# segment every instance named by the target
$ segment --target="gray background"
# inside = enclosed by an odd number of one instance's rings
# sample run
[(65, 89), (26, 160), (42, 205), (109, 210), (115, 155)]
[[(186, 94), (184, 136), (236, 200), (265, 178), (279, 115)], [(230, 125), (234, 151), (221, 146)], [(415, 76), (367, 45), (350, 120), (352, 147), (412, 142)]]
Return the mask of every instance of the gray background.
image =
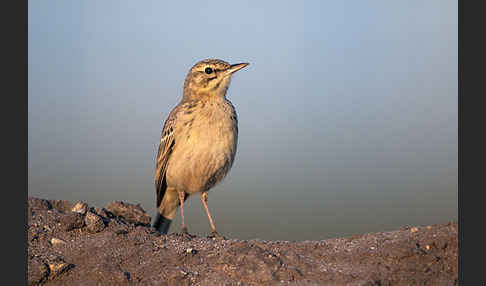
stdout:
[[(249, 62), (250, 66), (234, 75), (228, 94), (239, 115), (239, 144), (235, 163), (228, 177), (210, 192), (209, 203), (219, 232), (230, 238), (296, 240), (319, 239), (396, 229), (404, 225), (424, 225), (457, 220), (458, 157), (457, 92), (457, 1), (230, 1), (49, 1), (29, 1), (28, 52), (29, 195), (49, 199), (81, 200), (98, 207), (115, 200), (139, 203), (152, 216), (155, 210), (154, 169), (162, 123), (180, 99), (185, 75), (194, 62), (207, 58), (220, 58), (232, 63)], [(187, 223), (190, 232), (205, 235), (211, 231), (200, 200), (196, 195), (187, 202)], [(178, 214), (171, 231), (180, 231)]]

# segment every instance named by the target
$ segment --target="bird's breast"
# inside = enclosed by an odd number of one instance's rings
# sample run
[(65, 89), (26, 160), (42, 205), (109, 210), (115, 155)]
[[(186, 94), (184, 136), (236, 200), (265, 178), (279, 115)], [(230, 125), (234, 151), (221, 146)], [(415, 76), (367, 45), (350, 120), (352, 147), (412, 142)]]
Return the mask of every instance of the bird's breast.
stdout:
[(205, 191), (221, 181), (226, 175), (232, 166), (236, 152), (238, 132), (236, 112), (231, 104), (207, 103), (202, 107), (197, 109), (182, 118), (176, 129), (177, 134), (176, 139), (175, 148), (171, 157), (167, 177), (168, 184), (174, 184), (178, 188), (184, 188), (189, 193)]

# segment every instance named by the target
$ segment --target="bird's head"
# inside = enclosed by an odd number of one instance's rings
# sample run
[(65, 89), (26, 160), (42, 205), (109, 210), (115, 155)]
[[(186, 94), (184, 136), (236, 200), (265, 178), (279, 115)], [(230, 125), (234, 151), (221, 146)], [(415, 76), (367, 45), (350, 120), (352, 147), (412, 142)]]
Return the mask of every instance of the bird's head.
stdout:
[(184, 85), (184, 100), (200, 99), (206, 97), (224, 97), (229, 86), (232, 74), (248, 65), (248, 63), (230, 64), (222, 60), (216, 59), (206, 59), (195, 64), (190, 70), (186, 77)]

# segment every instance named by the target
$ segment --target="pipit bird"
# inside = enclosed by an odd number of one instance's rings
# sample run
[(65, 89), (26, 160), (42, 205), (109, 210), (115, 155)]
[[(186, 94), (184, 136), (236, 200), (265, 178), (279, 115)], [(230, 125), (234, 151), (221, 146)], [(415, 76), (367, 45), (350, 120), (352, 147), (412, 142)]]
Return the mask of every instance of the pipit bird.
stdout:
[(181, 208), (182, 225), (182, 233), (188, 234), (184, 219), (184, 201), (192, 194), (201, 193), (201, 200), (209, 220), (213, 236), (220, 237), (217, 232), (207, 204), (208, 191), (225, 177), (233, 163), (237, 147), (238, 128), (237, 123), (237, 115), (231, 102), (225, 97), (233, 73), (247, 66), (249, 63), (231, 64), (217, 59), (206, 59), (195, 64), (190, 70), (185, 79), (182, 100), (170, 113), (164, 125), (161, 136), (156, 165), (155, 184), (158, 211), (153, 223), (153, 227), (162, 233), (167, 234), (179, 204)]

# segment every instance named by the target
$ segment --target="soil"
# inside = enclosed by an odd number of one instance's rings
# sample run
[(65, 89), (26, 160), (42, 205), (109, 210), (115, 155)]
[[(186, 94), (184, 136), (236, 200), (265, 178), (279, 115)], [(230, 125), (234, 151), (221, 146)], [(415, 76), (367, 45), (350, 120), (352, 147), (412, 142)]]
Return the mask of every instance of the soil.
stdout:
[(28, 285), (367, 285), (458, 285), (458, 227), (457, 222), (425, 226), (407, 226), (395, 231), (374, 233), (317, 241), (278, 241), (223, 239), (176, 234), (162, 235), (150, 227), (150, 218), (140, 206), (124, 202), (113, 202), (100, 209), (81, 202), (75, 203), (59, 200), (48, 200), (28, 197)]

